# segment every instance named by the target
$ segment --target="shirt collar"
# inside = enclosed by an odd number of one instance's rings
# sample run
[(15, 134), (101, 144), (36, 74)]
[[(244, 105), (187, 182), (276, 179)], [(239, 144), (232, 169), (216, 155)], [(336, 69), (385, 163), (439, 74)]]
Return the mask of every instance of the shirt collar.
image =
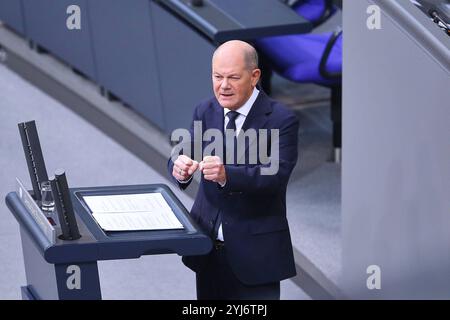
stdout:
[[(248, 100), (244, 103), (244, 105), (236, 110), (234, 110), (245, 117), (247, 117), (247, 116), (251, 109), (253, 105), (257, 98), (260, 91), (255, 87), (252, 94)], [(230, 109), (224, 108), (224, 116), (226, 116), (228, 112), (232, 111)]]

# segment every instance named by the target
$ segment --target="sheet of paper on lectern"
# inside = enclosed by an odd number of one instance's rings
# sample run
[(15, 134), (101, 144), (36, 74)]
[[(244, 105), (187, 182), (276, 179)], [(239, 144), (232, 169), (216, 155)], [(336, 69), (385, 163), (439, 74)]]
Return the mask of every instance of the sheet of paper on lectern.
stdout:
[(161, 193), (145, 193), (141, 194), (102, 195), (90, 196), (82, 197), (90, 209), (94, 218), (103, 230), (110, 231), (127, 231), (150, 230), (184, 229), (182, 225), (164, 198)]

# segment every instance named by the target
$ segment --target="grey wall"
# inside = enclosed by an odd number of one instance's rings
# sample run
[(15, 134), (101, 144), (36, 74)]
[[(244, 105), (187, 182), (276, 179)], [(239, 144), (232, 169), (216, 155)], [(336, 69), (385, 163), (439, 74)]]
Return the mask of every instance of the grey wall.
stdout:
[(195, 106), (203, 100), (213, 96), (211, 76), (211, 58), (215, 48), (213, 44), (201, 36), (191, 28), (168, 12), (156, 3), (151, 2), (152, 23), (154, 32), (157, 59), (162, 100), (164, 108), (166, 124), (166, 133), (178, 128), (189, 128)]
[[(64, 61), (69, 62), (75, 68), (82, 72), (93, 80), (97, 80), (92, 43), (87, 0), (22, 0), (26, 25), (27, 37), (31, 39)], [(66, 26), (66, 21), (69, 16), (65, 10), (71, 5), (79, 5), (81, 12), (81, 30), (69, 30)]]
[[(26, 32), (26, 38), (48, 51), (107, 90), (141, 115), (152, 122), (168, 135), (176, 128), (189, 127), (195, 106), (201, 101), (212, 96), (211, 77), (211, 57), (221, 37), (247, 39), (259, 36), (292, 33), (293, 28), (308, 31), (310, 26), (288, 8), (273, 0), (253, 0), (243, 5), (238, 1), (222, 3), (219, 7), (227, 12), (228, 18), (212, 9), (196, 16), (197, 8), (192, 12), (179, 15), (173, 12), (168, 2), (147, 0), (13, 0), (0, 0), (0, 17), (9, 25)], [(70, 30), (65, 26), (69, 15), (66, 10), (69, 5), (76, 5), (80, 6), (81, 22), (81, 30)], [(258, 8), (251, 9), (243, 7), (258, 3)], [(274, 7), (273, 13), (267, 13), (265, 9)], [(253, 11), (265, 14), (252, 15)], [(206, 31), (199, 26), (207, 25)], [(206, 23), (209, 19), (215, 23)]]
[[(189, 127), (193, 110), (200, 101), (212, 96), (210, 62), (215, 46), (211, 41), (151, 0), (135, 0), (126, 2), (122, 0), (98, 0), (94, 1), (80, 0), (23, 0), (15, 2), (8, 0), (0, 0), (0, 18), (13, 26), (27, 25), (27, 37), (105, 88), (166, 133), (170, 133), (174, 128)], [(77, 4), (81, 10), (81, 30), (69, 30), (65, 27), (68, 16), (65, 9), (71, 4)], [(23, 10), (23, 22), (21, 15)]]
[(16, 31), (24, 35), (25, 31), (24, 19), (22, 9), (22, 0), (0, 0), (0, 19), (6, 23)]
[(163, 130), (165, 129), (164, 112), (161, 98), (155, 49), (154, 32), (152, 25), (149, 0), (133, 0), (126, 3), (122, 0), (97, 0), (89, 2), (89, 14), (92, 27), (92, 36), (99, 83), (120, 98)]
[[(342, 206), (343, 222), (343, 286), (351, 298), (450, 298), (450, 74), (423, 48), (389, 16), (383, 13), (381, 17), (382, 29), (370, 31), (366, 26), (367, 8), (372, 1), (344, 1), (344, 54)], [(378, 265), (381, 269), (381, 290), (368, 290), (366, 284), (369, 275), (365, 271), (369, 265)], [(430, 28), (430, 35), (440, 35), (440, 31), (423, 16), (421, 23)]]

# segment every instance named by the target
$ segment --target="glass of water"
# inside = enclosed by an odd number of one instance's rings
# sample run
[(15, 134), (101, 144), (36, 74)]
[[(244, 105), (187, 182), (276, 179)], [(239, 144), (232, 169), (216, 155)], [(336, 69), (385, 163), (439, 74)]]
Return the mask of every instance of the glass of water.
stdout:
[(49, 181), (45, 181), (41, 183), (41, 194), (42, 198), (41, 207), (44, 213), (49, 214), (53, 213), (55, 203), (53, 197), (50, 183)]

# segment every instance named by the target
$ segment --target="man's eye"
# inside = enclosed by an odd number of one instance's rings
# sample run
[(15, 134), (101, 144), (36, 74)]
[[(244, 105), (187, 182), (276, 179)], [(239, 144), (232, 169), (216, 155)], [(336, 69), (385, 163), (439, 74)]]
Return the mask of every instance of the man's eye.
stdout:
[(223, 78), (224, 77), (219, 76), (215, 76), (215, 79), (219, 80)]

